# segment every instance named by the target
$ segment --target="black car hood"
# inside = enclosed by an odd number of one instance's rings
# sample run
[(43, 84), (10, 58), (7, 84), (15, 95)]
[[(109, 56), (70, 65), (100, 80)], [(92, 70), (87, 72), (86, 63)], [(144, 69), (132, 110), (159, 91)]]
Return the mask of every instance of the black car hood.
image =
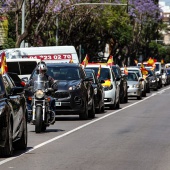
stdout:
[(59, 80), (57, 81), (58, 89), (59, 90), (68, 90), (69, 87), (74, 86), (75, 86), (81, 83), (81, 80)]

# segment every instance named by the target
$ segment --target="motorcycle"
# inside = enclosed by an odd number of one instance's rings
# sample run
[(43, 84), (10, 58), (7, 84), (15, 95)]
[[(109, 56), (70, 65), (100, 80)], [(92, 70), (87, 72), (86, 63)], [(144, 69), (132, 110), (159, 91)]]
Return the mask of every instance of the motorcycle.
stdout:
[(31, 114), (32, 119), (31, 122), (34, 126), (35, 124), (35, 131), (36, 133), (40, 133), (46, 130), (46, 127), (50, 125), (55, 123), (55, 112), (50, 109), (50, 102), (51, 98), (48, 96), (55, 91), (51, 88), (49, 88), (49, 84), (47, 79), (45, 76), (41, 76), (39, 73), (34, 79), (34, 82), (32, 87), (32, 91), (33, 95), (31, 101), (32, 99), (31, 105), (32, 111), (31, 109), (32, 115)]

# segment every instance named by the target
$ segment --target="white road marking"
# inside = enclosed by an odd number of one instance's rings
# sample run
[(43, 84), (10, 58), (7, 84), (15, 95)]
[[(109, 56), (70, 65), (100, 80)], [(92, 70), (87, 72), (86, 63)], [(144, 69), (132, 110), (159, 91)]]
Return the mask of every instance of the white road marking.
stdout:
[(31, 149), (28, 150), (22, 154), (18, 156), (11, 157), (3, 160), (1, 162), (0, 160), (0, 165), (1, 165), (10, 161), (17, 158), (23, 156), (21, 155), (26, 155), (25, 154), (35, 150), (43, 146), (48, 144), (61, 138), (71, 134), (72, 133), (73, 133), (85, 127), (101, 120), (105, 118), (115, 114), (130, 107), (142, 102), (158, 94), (165, 92), (165, 90), (166, 90), (170, 89), (170, 87), (167, 88), (162, 90), (158, 92), (152, 94), (152, 95), (142, 99), (143, 100), (139, 100), (139, 101), (125, 107), (119, 110), (114, 111), (97, 119), (93, 120), (92, 121), (78, 127), (63, 134), (55, 137), (47, 141), (35, 146)]

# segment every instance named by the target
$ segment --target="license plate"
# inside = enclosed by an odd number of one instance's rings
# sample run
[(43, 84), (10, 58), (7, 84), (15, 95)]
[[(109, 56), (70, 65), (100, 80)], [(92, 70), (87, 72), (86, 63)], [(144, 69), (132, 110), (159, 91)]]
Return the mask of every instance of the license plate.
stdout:
[(57, 106), (61, 106), (61, 102), (55, 102), (56, 107)]

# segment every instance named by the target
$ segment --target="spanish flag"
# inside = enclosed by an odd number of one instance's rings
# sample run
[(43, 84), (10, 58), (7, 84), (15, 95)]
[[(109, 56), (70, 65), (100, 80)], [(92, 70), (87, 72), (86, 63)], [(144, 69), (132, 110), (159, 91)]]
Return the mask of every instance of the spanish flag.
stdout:
[(124, 70), (124, 74), (127, 75), (128, 75), (128, 70), (125, 64)]
[(84, 59), (81, 64), (84, 65), (85, 68), (86, 66), (87, 65), (89, 60), (89, 55), (88, 57), (87, 53)]
[(114, 65), (113, 57), (114, 56), (110, 55), (108, 61), (107, 60), (107, 65), (112, 66), (110, 65)]
[(137, 66), (138, 62), (137, 59), (136, 61), (135, 59), (134, 62)]
[(152, 66), (157, 60), (150, 57), (148, 61), (147, 60), (147, 65), (150, 66)]
[(161, 64), (164, 64), (164, 59), (161, 59)]
[(73, 61), (74, 60), (70, 59), (69, 63), (73, 63)]
[(8, 70), (7, 63), (6, 62), (6, 58), (5, 53), (4, 51), (1, 55), (1, 74), (3, 74), (7, 72)]
[(97, 78), (101, 77), (100, 76), (101, 70), (101, 64), (98, 69)]
[(141, 67), (140, 69), (143, 75), (147, 75), (148, 73), (148, 71), (144, 66), (142, 62)]

